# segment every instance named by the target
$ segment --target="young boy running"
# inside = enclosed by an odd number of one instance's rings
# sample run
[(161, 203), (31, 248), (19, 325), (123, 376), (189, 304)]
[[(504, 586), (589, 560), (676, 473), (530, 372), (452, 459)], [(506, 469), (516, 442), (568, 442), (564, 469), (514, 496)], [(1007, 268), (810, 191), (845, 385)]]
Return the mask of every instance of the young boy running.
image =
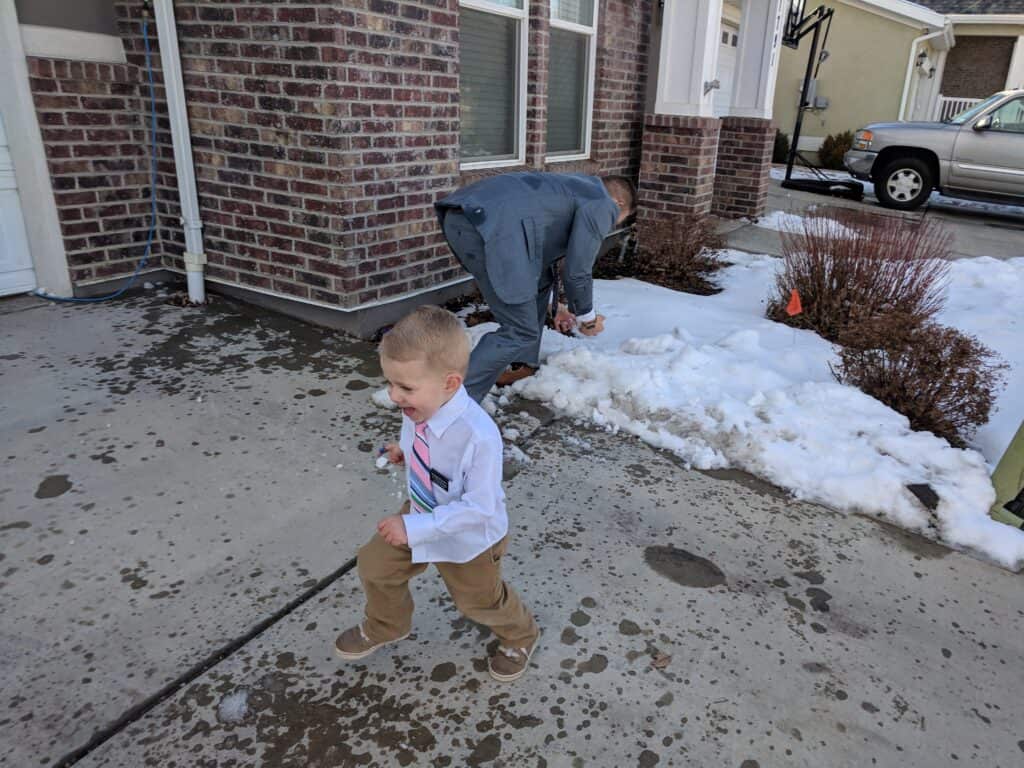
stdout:
[(390, 397), (404, 412), (399, 444), (386, 447), (390, 462), (406, 464), (409, 498), (399, 513), (379, 521), (376, 534), (358, 552), (358, 571), (366, 596), (365, 620), (341, 634), (336, 641), (336, 654), (347, 661), (365, 658), (384, 645), (409, 636), (414, 605), (407, 582), (434, 563), (458, 609), (469, 618), (492, 629), (501, 644), (489, 660), (490, 676), (499, 681), (514, 681), (524, 674), (539, 637), (538, 626), (513, 589), (502, 580), (500, 564), (507, 547), (508, 521), (501, 484), (503, 455), (501, 435), (495, 423), (462, 387), (470, 353), (468, 337), (455, 315), (437, 307), (423, 306), (399, 322), (381, 341), (380, 358)]

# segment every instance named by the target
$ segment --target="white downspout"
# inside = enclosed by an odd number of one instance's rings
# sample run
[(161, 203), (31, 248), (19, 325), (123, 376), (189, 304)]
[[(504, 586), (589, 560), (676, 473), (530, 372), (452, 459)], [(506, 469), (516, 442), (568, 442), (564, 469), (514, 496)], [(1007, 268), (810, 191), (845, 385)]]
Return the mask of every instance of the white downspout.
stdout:
[(204, 268), (206, 261), (202, 236), (202, 224), (199, 208), (179, 49), (173, 0), (154, 0), (154, 15), (156, 21), (167, 106), (171, 131), (181, 210), (181, 222), (184, 228), (185, 248), (184, 257), (190, 303), (205, 303)]
[(906, 108), (911, 88), (911, 78), (913, 73), (919, 45), (924, 42), (934, 38), (947, 35), (947, 28), (946, 27), (936, 32), (924, 34), (914, 39), (911, 44), (910, 51), (898, 116), (898, 121), (903, 121), (905, 117)]

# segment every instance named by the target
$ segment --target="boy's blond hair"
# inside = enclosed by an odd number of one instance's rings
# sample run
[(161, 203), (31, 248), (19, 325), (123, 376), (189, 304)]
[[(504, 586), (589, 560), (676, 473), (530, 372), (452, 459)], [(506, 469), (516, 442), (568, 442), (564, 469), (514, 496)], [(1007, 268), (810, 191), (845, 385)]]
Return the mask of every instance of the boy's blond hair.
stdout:
[(405, 317), (383, 336), (379, 349), (380, 356), (399, 362), (421, 359), (433, 370), (444, 373), (456, 372), (462, 376), (466, 375), (470, 354), (470, 345), (468, 336), (461, 322), (453, 313), (436, 306), (424, 305)]

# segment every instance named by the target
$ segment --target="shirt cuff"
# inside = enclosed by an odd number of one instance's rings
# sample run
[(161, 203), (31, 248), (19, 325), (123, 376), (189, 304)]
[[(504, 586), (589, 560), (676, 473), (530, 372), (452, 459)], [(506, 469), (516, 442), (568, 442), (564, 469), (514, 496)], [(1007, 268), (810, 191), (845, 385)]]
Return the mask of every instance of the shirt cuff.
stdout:
[(433, 515), (419, 513), (402, 515), (405, 527), (408, 545), (411, 548), (421, 545), (432, 540), (436, 534)]
[(577, 322), (582, 323), (593, 322), (596, 318), (596, 309), (593, 309), (586, 314), (578, 315), (576, 317)]

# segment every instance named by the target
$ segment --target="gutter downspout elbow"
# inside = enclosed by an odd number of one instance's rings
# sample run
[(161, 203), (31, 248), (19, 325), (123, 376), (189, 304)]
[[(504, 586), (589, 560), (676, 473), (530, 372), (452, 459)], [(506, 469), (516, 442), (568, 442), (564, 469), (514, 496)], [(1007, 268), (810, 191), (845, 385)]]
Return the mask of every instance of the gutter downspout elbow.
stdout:
[(189, 126), (174, 11), (173, 0), (153, 0), (163, 76), (172, 140), (186, 250), (184, 256), (188, 286), (188, 296), (191, 303), (200, 304), (205, 302), (204, 268), (206, 262), (202, 234), (202, 223), (198, 200)]

